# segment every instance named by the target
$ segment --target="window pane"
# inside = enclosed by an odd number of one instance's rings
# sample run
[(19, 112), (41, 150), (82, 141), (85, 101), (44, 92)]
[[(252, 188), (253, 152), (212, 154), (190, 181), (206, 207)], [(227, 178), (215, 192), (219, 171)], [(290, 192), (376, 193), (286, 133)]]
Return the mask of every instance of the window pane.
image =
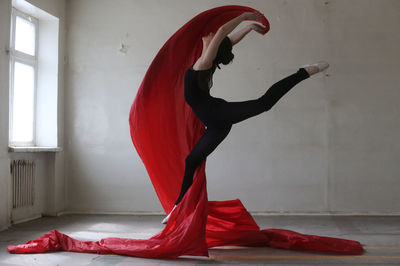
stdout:
[(14, 83), (13, 102), (12, 141), (21, 142), (28, 142), (33, 141), (33, 129), (34, 107), (34, 69), (32, 66), (17, 62), (15, 62), (14, 69)]
[(35, 55), (35, 24), (32, 23), (27, 20), (22, 18), (18, 16), (16, 16), (16, 22), (15, 43), (15, 49), (22, 52), (29, 54), (33, 56)]

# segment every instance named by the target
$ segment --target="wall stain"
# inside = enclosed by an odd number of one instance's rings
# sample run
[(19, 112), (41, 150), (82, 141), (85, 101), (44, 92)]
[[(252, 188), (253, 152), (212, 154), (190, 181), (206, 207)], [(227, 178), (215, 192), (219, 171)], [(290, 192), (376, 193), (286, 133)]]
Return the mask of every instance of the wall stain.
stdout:
[(121, 48), (118, 50), (122, 53), (127, 54), (128, 50), (128, 48), (129, 46), (123, 43), (121, 43)]

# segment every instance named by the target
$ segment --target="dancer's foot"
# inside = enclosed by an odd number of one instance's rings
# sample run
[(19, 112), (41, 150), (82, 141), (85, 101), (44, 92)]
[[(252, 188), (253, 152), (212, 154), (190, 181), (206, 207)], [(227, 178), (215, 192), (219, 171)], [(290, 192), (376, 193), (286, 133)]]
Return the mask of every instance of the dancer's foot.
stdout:
[(323, 61), (319, 61), (319, 62), (312, 64), (308, 64), (301, 67), (303, 68), (307, 71), (310, 76), (318, 73), (323, 71), (329, 67), (329, 64), (327, 62)]
[(164, 218), (162, 222), (162, 224), (166, 224), (168, 221), (170, 217), (172, 212), (174, 211), (177, 206), (178, 205), (174, 205), (173, 209), (171, 211), (167, 216), (167, 217)]

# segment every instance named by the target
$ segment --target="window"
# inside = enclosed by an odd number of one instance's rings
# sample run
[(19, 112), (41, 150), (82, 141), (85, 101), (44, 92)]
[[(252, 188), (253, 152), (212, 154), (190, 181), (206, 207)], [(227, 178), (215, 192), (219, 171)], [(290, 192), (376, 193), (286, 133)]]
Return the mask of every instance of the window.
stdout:
[(17, 146), (36, 146), (36, 128), (35, 124), (36, 116), (37, 74), (38, 76), (38, 19), (24, 13), (13, 8), (12, 13), (11, 29), (10, 60), (10, 144)]
[(10, 34), (10, 97), (9, 112), (10, 116), (9, 123), (9, 151), (58, 151), (58, 96), (59, 82), (58, 78), (59, 52), (59, 18), (52, 15), (26, 1), (13, 0)]

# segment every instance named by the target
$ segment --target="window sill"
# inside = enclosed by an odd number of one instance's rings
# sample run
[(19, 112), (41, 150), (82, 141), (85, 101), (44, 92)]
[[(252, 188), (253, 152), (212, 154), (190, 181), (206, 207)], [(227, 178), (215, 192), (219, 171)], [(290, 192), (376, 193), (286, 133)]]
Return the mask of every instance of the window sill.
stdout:
[(8, 146), (8, 151), (11, 152), (59, 152), (63, 150), (62, 147), (24, 147)]

